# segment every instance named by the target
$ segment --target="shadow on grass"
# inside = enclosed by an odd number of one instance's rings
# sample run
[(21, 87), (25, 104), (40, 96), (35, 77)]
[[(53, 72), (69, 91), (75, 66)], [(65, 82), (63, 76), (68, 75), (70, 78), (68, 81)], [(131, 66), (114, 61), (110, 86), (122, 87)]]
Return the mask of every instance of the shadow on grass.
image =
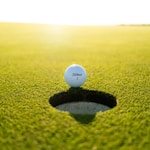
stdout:
[(82, 124), (88, 124), (93, 121), (94, 121), (96, 114), (71, 114), (70, 112), (70, 114), (74, 119)]
[[(51, 97), (49, 98), (49, 102), (51, 106), (55, 107), (57, 110), (58, 108), (57, 106), (64, 104), (66, 104), (74, 102), (92, 102), (97, 104), (101, 104), (105, 106), (109, 107), (109, 110), (110, 109), (116, 106), (117, 104), (116, 98), (112, 95), (108, 93), (100, 91), (89, 90), (81, 88), (70, 88), (68, 91), (62, 92), (55, 94)], [(72, 113), (72, 111), (68, 110), (68, 111), (72, 117), (76, 119), (79, 122), (85, 124), (87, 124), (93, 121), (95, 117), (96, 113), (95, 112), (92, 114), (80, 114)], [(99, 110), (102, 111), (107, 111), (105, 110)], [(80, 106), (81, 108), (79, 109), (82, 109), (82, 107)], [(64, 110), (62, 111), (67, 111), (65, 110)], [(89, 109), (88, 107), (87, 109)]]

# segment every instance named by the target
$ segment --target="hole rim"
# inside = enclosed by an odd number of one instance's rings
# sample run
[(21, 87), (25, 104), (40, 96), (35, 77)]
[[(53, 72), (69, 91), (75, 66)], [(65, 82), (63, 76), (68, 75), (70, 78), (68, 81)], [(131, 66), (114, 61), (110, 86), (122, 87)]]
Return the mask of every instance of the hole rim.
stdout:
[(57, 109), (56, 107), (60, 105), (69, 103), (74, 102), (93, 102), (99, 104), (106, 105), (104, 106), (110, 107), (111, 110), (112, 108), (116, 107), (118, 102), (117, 103), (116, 97), (111, 94), (101, 91), (91, 90), (80, 88), (82, 87), (76, 88), (71, 88), (73, 87), (69, 88), (69, 90), (54, 94), (54, 95), (49, 98), (49, 102), (51, 106), (56, 108)]

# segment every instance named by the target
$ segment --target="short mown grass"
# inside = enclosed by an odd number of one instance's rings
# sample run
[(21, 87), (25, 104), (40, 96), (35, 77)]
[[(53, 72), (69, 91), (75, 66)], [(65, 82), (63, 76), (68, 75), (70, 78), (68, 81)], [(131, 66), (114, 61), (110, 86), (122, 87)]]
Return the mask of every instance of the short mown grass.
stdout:
[[(87, 149), (96, 150), (114, 150), (118, 149), (125, 150), (148, 150), (150, 146), (149, 140), (150, 138), (150, 128), (149, 124), (150, 110), (150, 94), (149, 90), (150, 86), (150, 41), (150, 26), (124, 26), (96, 27), (53, 26), (49, 25), (25, 24), (5, 23), (0, 23), (0, 150), (24, 150), (31, 149), (36, 150), (40, 149), (45, 150), (49, 149), (73, 150)], [(69, 87), (65, 82), (63, 78), (64, 70), (73, 63), (80, 64), (85, 67), (88, 75), (87, 81), (82, 87), (83, 89), (109, 93), (117, 98), (117, 106), (110, 110), (105, 112), (99, 112), (91, 116), (82, 115), (76, 116), (67, 112), (63, 112), (59, 111), (50, 105), (49, 99), (56, 94), (68, 91)]]

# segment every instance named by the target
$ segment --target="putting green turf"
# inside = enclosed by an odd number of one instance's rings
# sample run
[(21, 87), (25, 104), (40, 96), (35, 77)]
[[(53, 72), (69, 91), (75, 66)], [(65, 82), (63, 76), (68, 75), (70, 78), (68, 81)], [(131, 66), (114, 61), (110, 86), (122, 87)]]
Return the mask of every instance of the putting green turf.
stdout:
[[(149, 120), (150, 114), (150, 95), (149, 91), (150, 85), (149, 77), (150, 73), (150, 26), (123, 26), (101, 27), (79, 27), (40, 25), (31, 24), (0, 23), (0, 150), (22, 150), (31, 149), (36, 150), (40, 149), (45, 150), (49, 149), (52, 150), (100, 150), (148, 150), (150, 146), (150, 124)], [(69, 90), (69, 86), (65, 83), (63, 78), (64, 70), (72, 63), (82, 64), (86, 69), (88, 74), (88, 78), (86, 82), (82, 87), (83, 89), (107, 92), (115, 96), (118, 102), (117, 107), (105, 112), (99, 112), (91, 116), (76, 116), (72, 115), (67, 112), (61, 112), (49, 105), (49, 100), (54, 94)]]

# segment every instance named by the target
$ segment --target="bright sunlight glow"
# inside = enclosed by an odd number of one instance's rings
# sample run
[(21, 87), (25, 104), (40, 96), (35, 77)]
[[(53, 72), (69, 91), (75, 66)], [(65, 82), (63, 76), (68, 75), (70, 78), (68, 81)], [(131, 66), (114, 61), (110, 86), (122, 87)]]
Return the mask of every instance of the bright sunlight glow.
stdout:
[(149, 7), (150, 1), (148, 0), (2, 0), (0, 3), (0, 22), (19, 22), (42, 23), (55, 24), (78, 25), (103, 25), (126, 24), (150, 24), (150, 11)]

